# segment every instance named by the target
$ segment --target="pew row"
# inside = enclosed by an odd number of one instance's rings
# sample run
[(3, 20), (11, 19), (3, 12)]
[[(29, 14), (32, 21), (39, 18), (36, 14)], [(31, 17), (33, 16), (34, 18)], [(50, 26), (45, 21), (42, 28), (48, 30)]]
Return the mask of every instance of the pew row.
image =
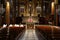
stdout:
[[(43, 26), (36, 26), (36, 33), (40, 33), (39, 32), (47, 39), (45, 40), (60, 40), (60, 27), (54, 26), (45, 26), (41, 25)], [(39, 38), (39, 36), (41, 34), (37, 34)]]
[(0, 31), (0, 40), (15, 40), (18, 35), (20, 34), (20, 37), (25, 30), (25, 27), (6, 27), (1, 30)]

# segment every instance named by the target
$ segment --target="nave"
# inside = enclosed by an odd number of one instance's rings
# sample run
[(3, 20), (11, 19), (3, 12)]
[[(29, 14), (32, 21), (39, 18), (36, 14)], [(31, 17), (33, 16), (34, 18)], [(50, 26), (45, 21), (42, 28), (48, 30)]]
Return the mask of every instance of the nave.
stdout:
[[(0, 40), (60, 40), (60, 1), (58, 0), (0, 0)], [(7, 26), (2, 26), (5, 25)], [(26, 29), (27, 27), (27, 31)]]

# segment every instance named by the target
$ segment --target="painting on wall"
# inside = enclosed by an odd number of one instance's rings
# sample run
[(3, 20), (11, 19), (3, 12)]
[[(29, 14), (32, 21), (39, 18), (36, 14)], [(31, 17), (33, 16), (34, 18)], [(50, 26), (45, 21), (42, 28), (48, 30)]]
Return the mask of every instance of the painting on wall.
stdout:
[(24, 6), (21, 6), (20, 9), (20, 13), (24, 13)]
[(42, 12), (41, 11), (41, 7), (36, 7), (37, 14), (38, 13)]

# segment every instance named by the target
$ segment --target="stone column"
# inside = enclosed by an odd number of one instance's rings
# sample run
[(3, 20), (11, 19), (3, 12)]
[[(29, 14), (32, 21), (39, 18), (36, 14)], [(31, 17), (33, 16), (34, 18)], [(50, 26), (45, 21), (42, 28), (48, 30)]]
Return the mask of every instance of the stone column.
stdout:
[(10, 23), (10, 3), (6, 1), (6, 16), (5, 14), (6, 20), (6, 24), (9, 25)]
[(58, 0), (54, 0), (55, 4), (55, 24), (57, 27), (58, 23), (58, 13), (56, 12), (58, 7)]

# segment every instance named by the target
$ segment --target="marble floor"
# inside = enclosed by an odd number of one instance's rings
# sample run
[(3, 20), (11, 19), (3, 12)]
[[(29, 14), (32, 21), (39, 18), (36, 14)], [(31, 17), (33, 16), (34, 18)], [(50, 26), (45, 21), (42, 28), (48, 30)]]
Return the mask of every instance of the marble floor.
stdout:
[(22, 37), (17, 40), (38, 40), (38, 38), (35, 33), (35, 30), (33, 29), (27, 29), (23, 37)]

